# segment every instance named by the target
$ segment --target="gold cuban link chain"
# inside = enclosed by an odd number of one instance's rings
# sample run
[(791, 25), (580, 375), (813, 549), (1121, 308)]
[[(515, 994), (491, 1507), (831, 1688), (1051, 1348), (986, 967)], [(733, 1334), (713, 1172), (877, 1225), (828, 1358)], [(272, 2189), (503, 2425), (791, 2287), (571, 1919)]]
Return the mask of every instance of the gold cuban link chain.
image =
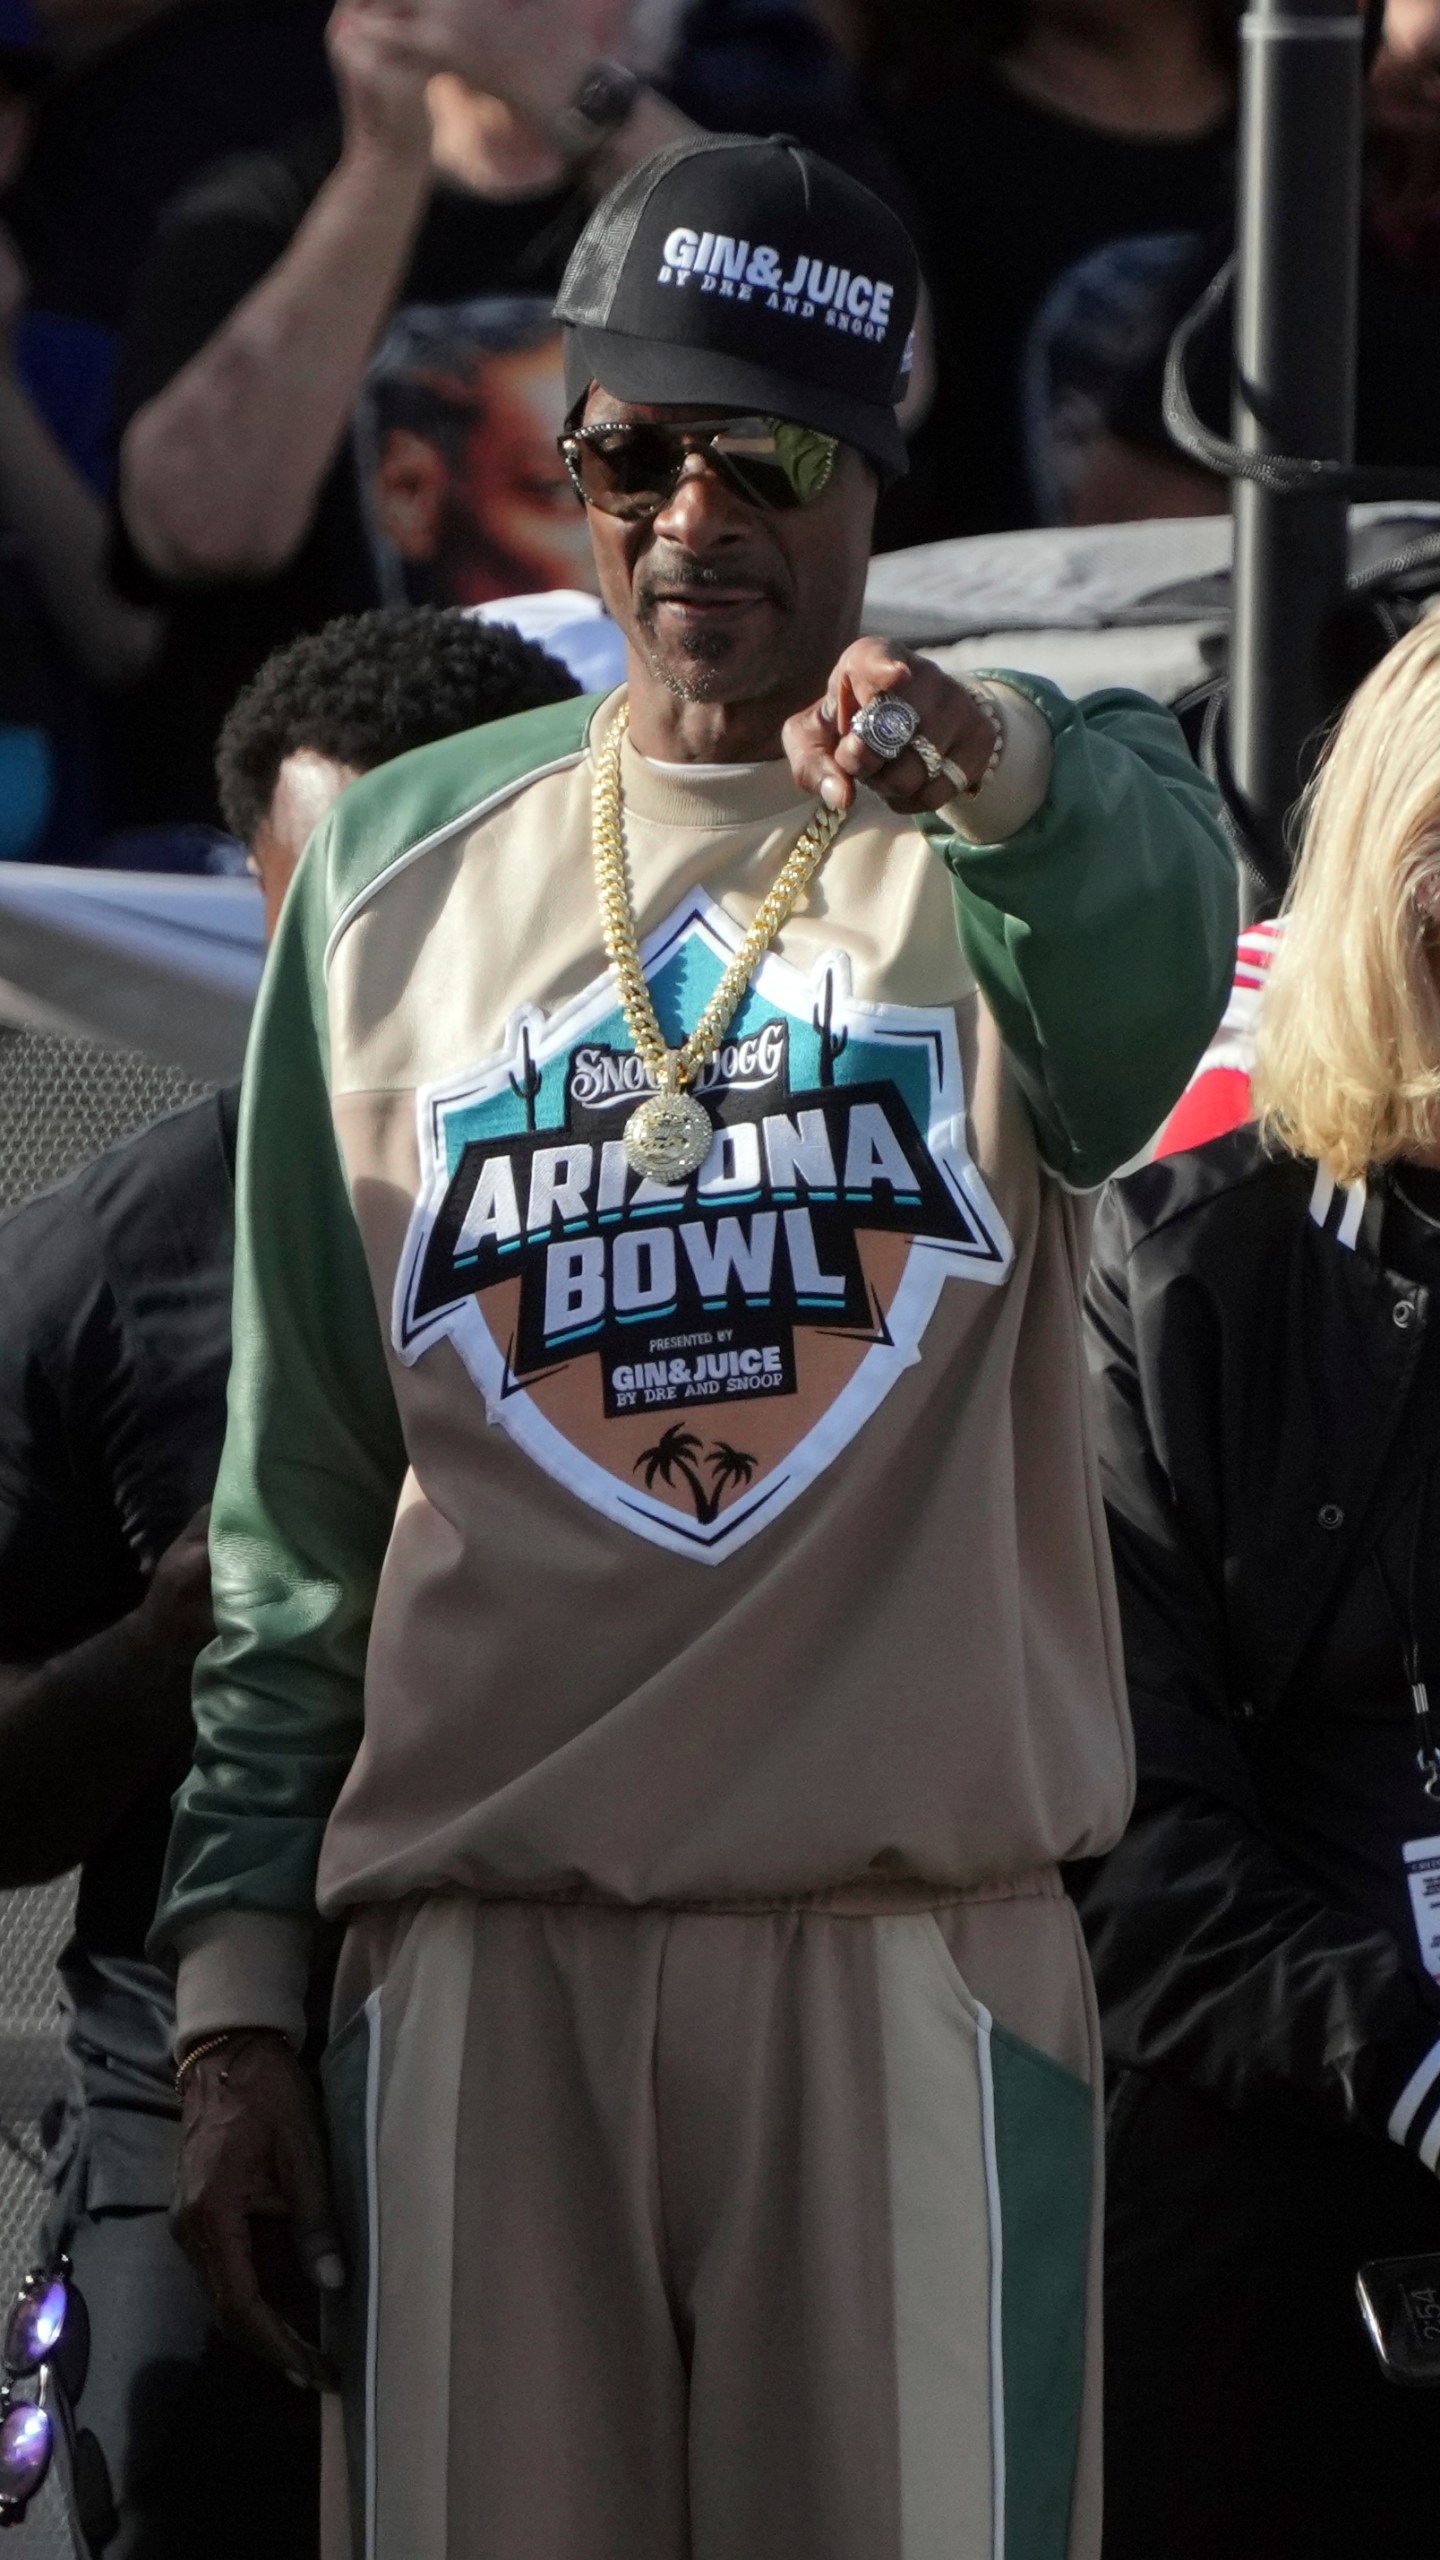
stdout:
[(677, 1051), (670, 1050), (661, 1033), (639, 951), (623, 815), (620, 750), (629, 724), (628, 705), (621, 705), (597, 758), (592, 801), (592, 842), (603, 939), (634, 1048), (656, 1089), (656, 1099), (641, 1105), (624, 1132), (627, 1151), (637, 1168), (661, 1179), (682, 1178), (704, 1161), (715, 1131), (704, 1108), (683, 1090), (715, 1055), (763, 957), (783, 929), (819, 869), (848, 812), (819, 808), (792, 850), (694, 1028)]

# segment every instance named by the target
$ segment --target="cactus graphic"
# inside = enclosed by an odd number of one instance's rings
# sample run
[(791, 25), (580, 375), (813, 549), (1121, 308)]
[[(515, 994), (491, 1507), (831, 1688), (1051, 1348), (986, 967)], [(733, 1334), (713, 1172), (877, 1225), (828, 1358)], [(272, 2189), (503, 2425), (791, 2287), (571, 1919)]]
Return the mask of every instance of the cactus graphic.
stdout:
[(522, 1068), (519, 1078), (512, 1072), (508, 1079), (511, 1089), (524, 1104), (527, 1132), (534, 1133), (536, 1129), (535, 1105), (541, 1089), (542, 1072), (534, 1063), (530, 1048), (529, 1027), (527, 1023), (521, 1030), (521, 1045)]
[(824, 981), (823, 1010), (817, 1007), (812, 1013), (812, 1023), (820, 1042), (819, 1081), (823, 1088), (834, 1084), (834, 1065), (848, 1046), (849, 1030), (832, 1031), (834, 972), (827, 968)]

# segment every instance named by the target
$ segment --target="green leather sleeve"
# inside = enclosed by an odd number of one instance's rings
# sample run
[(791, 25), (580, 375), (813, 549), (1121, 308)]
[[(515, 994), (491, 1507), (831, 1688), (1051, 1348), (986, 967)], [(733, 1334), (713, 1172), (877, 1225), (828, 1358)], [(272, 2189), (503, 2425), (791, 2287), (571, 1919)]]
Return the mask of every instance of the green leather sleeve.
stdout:
[(332, 1123), (324, 966), (330, 934), (348, 906), (409, 849), (581, 750), (593, 696), (507, 720), (403, 757), (352, 788), (306, 849), (271, 951), (246, 1057), (237, 1173), (236, 1270), (228, 1423), (209, 1532), (217, 1636), (196, 1665), (196, 1759), (179, 1795), (152, 1948), (169, 1953), (191, 1923), (233, 1907), (313, 1918), (315, 1873), (325, 1826), (362, 1736), (364, 1670), (372, 1608), (407, 1463), (375, 1299)]
[(976, 846), (930, 820), (926, 828), (954, 876), (961, 939), (1030, 1102), (1046, 1164), (1073, 1188), (1094, 1187), (1147, 1143), (1178, 1096), (1224, 1010), (1233, 975), (1238, 913), (1236, 873), (1215, 790), (1194, 764), (1174, 714), (1140, 694), (1112, 689), (1073, 703), (1043, 679), (986, 669), (1038, 705), (1053, 730), (1054, 760), (1048, 796), (1034, 819), (1002, 843)]
[(323, 1829), (360, 1739), (364, 1663), (372, 1601), (406, 1465), (371, 1285), (330, 1119), (321, 963), (328, 925), (327, 846), (323, 833), (306, 852), (271, 955), (247, 1056), (239, 1149), (233, 1352), (226, 1437), (212, 1512), (210, 1546), (217, 1636), (196, 1666), (196, 1759), (178, 1798), (155, 1943), (169, 1945), (174, 1928), (223, 1904), (312, 1915), (315, 1871)]

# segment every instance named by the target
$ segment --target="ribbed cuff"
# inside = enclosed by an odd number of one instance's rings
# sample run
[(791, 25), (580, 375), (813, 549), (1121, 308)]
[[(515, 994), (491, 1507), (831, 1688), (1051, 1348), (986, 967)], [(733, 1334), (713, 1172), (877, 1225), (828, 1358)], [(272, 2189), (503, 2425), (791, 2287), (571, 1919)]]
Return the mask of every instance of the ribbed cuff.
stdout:
[(176, 2056), (202, 2038), (240, 2027), (270, 2027), (284, 2034), (298, 2053), (306, 2041), (306, 1995), (310, 1969), (313, 1931), (307, 1920), (288, 1914), (232, 1909), (197, 1919), (177, 1935)]
[(980, 681), (965, 680), (995, 708), (1004, 729), (1004, 747), (996, 768), (973, 797), (957, 795), (937, 812), (943, 823), (955, 833), (976, 846), (1002, 842), (1020, 831), (1037, 813), (1049, 792), (1054, 756), (1054, 741), (1050, 725), (1038, 707), (1019, 691), (993, 678)]
[(1388, 2096), (1394, 2091), (1384, 2127), (1390, 2139), (1411, 2153), (1432, 2173), (1440, 2167), (1440, 2035), (1421, 2048), (1412, 2048), (1392, 2075)]

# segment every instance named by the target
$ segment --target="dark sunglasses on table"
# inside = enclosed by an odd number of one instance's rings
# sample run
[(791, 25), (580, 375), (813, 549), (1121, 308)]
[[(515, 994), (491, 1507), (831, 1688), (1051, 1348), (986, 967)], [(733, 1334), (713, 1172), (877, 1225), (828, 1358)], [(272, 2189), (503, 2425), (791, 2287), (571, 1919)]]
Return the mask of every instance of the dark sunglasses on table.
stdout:
[(822, 494), (833, 472), (839, 440), (820, 431), (766, 416), (730, 416), (677, 422), (597, 422), (566, 432), (557, 442), (581, 501), (606, 514), (636, 521), (655, 515), (671, 500), (692, 455), (698, 455), (732, 491), (747, 502), (773, 512), (808, 506)]
[(88, 2322), (67, 2259), (61, 2258), (48, 2267), (33, 2270), (19, 2290), (0, 2339), (0, 2528), (20, 2523), (44, 2483), (57, 2452), (66, 2468), (73, 2453), (72, 2397), (79, 2387), (88, 2350)]

